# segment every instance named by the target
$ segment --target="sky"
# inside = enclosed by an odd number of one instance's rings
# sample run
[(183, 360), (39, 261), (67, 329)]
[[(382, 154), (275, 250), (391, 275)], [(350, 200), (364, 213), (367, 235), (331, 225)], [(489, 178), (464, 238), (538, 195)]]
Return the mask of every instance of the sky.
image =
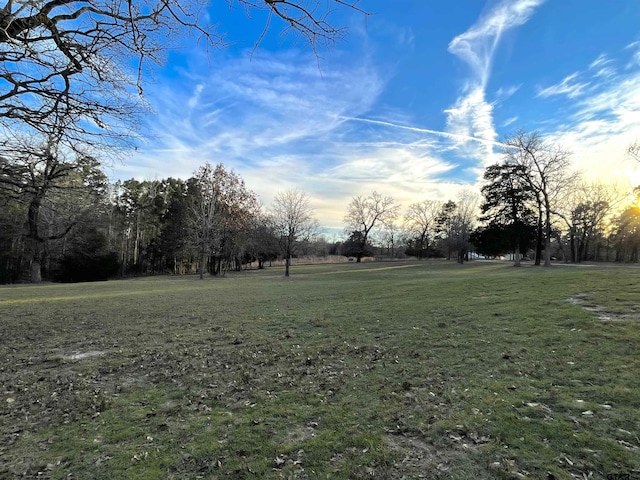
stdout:
[(634, 0), (360, 0), (366, 15), (344, 8), (335, 9), (329, 18), (334, 25), (347, 27), (347, 35), (329, 49), (320, 48), (316, 56), (307, 43), (291, 35), (285, 37), (276, 21), (256, 48), (266, 18), (258, 11), (248, 17), (244, 9), (214, 0), (206, 13), (225, 35), (226, 46), (212, 49), (189, 38), (168, 54), (165, 65), (154, 71), (144, 93), (153, 111), (144, 119), (141, 143), (108, 172), (111, 178), (149, 180), (171, 177), (189, 178), (204, 162), (221, 163), (241, 176), (267, 209), (277, 192), (295, 189), (308, 193), (316, 218), (327, 231), (343, 230), (346, 207), (354, 195), (369, 196), (373, 190), (393, 198), (405, 211), (409, 204), (425, 200), (454, 200), (462, 189), (479, 188), (484, 168), (501, 160), (501, 140), (519, 130), (540, 132), (547, 141), (571, 151), (573, 164), (589, 181), (597, 179), (626, 187), (640, 185), (640, 166), (626, 155), (627, 146), (640, 137), (640, 2)]

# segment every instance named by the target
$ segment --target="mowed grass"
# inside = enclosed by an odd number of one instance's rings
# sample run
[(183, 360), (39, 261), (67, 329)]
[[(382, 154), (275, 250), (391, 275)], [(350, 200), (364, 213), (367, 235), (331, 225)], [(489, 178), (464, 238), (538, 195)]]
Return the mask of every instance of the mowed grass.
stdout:
[(513, 268), (509, 264), (429, 262), (295, 266), (288, 280), (279, 268), (230, 274), (225, 278), (162, 277), (77, 285), (12, 286), (0, 288), (0, 478), (110, 479), (375, 478), (507, 479), (640, 478), (640, 316), (640, 268)]

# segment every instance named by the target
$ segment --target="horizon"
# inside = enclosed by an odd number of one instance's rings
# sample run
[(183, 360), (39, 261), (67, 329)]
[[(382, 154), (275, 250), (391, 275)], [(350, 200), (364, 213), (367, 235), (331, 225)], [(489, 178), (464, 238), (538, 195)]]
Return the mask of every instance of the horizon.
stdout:
[(187, 38), (185, 47), (169, 52), (166, 65), (154, 72), (154, 82), (147, 85), (146, 98), (156, 113), (145, 118), (145, 138), (121, 163), (107, 171), (111, 180), (187, 178), (204, 162), (221, 163), (236, 172), (268, 208), (277, 191), (296, 189), (307, 192), (323, 229), (344, 231), (342, 219), (351, 198), (376, 191), (394, 198), (404, 211), (409, 204), (427, 199), (454, 200), (463, 188), (477, 189), (485, 167), (500, 161), (501, 140), (520, 129), (540, 132), (549, 142), (572, 151), (572, 162), (588, 180), (599, 179), (629, 188), (640, 184), (640, 167), (626, 153), (627, 146), (640, 137), (640, 11), (631, 0), (616, 3), (616, 9), (601, 1), (504, 0), (475, 3), (412, 5), (402, 9), (377, 0), (360, 2), (368, 16), (346, 9), (334, 11), (333, 23), (348, 26), (348, 36), (316, 57), (310, 47), (289, 37), (283, 38), (275, 24), (255, 48), (262, 27), (260, 14), (249, 21), (241, 8), (222, 9), (216, 4), (207, 12), (228, 34), (229, 46), (208, 53)]

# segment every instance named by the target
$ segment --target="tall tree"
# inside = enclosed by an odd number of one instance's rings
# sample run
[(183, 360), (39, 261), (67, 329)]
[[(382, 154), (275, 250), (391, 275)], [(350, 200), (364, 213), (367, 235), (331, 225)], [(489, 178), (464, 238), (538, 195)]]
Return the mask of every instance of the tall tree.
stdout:
[(450, 260), (453, 252), (456, 247), (457, 235), (457, 229), (456, 212), (457, 206), (455, 202), (451, 200), (449, 200), (442, 205), (436, 219), (436, 232), (440, 241), (442, 242), (445, 248), (447, 259)]
[(92, 158), (84, 156), (79, 152), (70, 152), (63, 149), (60, 144), (61, 131), (49, 135), (44, 139), (40, 136), (18, 136), (3, 142), (3, 156), (0, 161), (0, 192), (4, 195), (11, 195), (26, 206), (25, 230), (23, 234), (30, 270), (30, 280), (35, 283), (42, 281), (42, 265), (46, 258), (47, 242), (65, 237), (76, 223), (73, 216), (48, 228), (42, 217), (43, 211), (52, 206), (48, 203), (53, 191), (70, 188), (64, 181), (72, 172), (88, 162), (93, 162)]
[(469, 190), (464, 190), (459, 193), (458, 202), (449, 201), (442, 205), (440, 212), (436, 220), (437, 231), (447, 251), (447, 258), (451, 259), (453, 252), (456, 252), (456, 258), (458, 263), (463, 263), (468, 257), (469, 242), (476, 216), (476, 211), (478, 202), (478, 198), (476, 194)]
[(593, 246), (593, 258), (597, 259), (598, 242), (602, 240), (606, 222), (613, 208), (622, 201), (621, 191), (614, 186), (598, 182), (589, 183), (582, 181), (575, 183), (562, 203), (558, 205), (555, 213), (562, 219), (566, 226), (570, 253), (570, 261), (575, 262), (580, 262), (587, 259)]
[(411, 246), (411, 252), (416, 256), (423, 258), (428, 256), (428, 251), (436, 235), (436, 221), (442, 207), (442, 202), (435, 200), (424, 200), (424, 201), (410, 204), (404, 217), (403, 228)]
[(271, 261), (277, 259), (280, 250), (280, 239), (277, 235), (271, 216), (258, 213), (253, 220), (251, 227), (245, 255), (247, 263), (258, 261), (258, 269), (263, 269), (266, 261)]
[(187, 231), (187, 217), (189, 201), (187, 182), (179, 179), (169, 178), (163, 181), (167, 197), (166, 204), (166, 210), (162, 216), (161, 229), (158, 239), (158, 247), (164, 260), (164, 267), (175, 274), (182, 271), (181, 265), (187, 252), (187, 239), (185, 234)]
[(280, 240), (281, 249), (285, 259), (285, 277), (289, 276), (290, 265), (291, 259), (299, 242), (304, 239), (307, 240), (314, 234), (318, 227), (318, 223), (312, 216), (313, 211), (310, 205), (310, 198), (306, 193), (295, 190), (291, 190), (278, 193), (275, 197), (271, 210), (272, 223), (276, 234)]
[(258, 211), (257, 197), (253, 192), (247, 189), (241, 177), (231, 171), (227, 171), (222, 163), (214, 167), (207, 163), (196, 172), (193, 181), (195, 190), (188, 214), (188, 228), (191, 244), (197, 253), (200, 277), (202, 279), (208, 262), (210, 273), (223, 275), (233, 260), (240, 264), (248, 240), (251, 222)]
[[(391, 223), (397, 218), (399, 208), (395, 203), (392, 197), (383, 196), (374, 190), (371, 195), (367, 197), (357, 196), (352, 199), (348, 206), (344, 221), (347, 225), (346, 231), (350, 236), (350, 238), (357, 241), (360, 247), (355, 251), (356, 261), (360, 262), (365, 250), (370, 235), (374, 228)], [(353, 234), (358, 231), (358, 235)]]
[(569, 172), (569, 166), (570, 154), (561, 147), (547, 144), (537, 132), (528, 133), (521, 131), (516, 134), (505, 139), (506, 146), (502, 152), (506, 163), (519, 166), (516, 172), (521, 179), (536, 196), (536, 205), (539, 217), (543, 225), (543, 234), (545, 246), (545, 266), (551, 266), (552, 215), (557, 201), (575, 179), (575, 175)]
[(613, 242), (616, 250), (615, 261), (620, 262), (638, 262), (640, 249), (640, 190), (636, 188), (634, 198), (622, 211), (617, 217), (614, 222)]
[(483, 177), (486, 183), (481, 189), (484, 199), (480, 209), (483, 215), (480, 220), (489, 222), (494, 233), (502, 231), (509, 241), (514, 253), (514, 266), (520, 266), (521, 256), (521, 246), (528, 243), (532, 225), (535, 225), (534, 211), (530, 208), (536, 201), (535, 193), (529, 188), (529, 183), (523, 180), (523, 165), (504, 163), (487, 167)]

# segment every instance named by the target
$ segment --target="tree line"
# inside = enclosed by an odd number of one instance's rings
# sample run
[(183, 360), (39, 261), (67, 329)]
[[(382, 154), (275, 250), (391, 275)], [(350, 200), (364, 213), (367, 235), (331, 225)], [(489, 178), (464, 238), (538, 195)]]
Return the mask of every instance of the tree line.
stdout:
[(69, 281), (97, 280), (117, 276), (169, 273), (178, 274), (220, 275), (252, 265), (260, 268), (277, 259), (285, 260), (285, 272), (289, 276), (290, 260), (297, 255), (344, 255), (359, 263), (365, 256), (412, 257), (442, 257), (463, 262), (473, 256), (496, 257), (509, 254), (517, 266), (524, 257), (548, 266), (553, 258), (572, 262), (591, 261), (637, 262), (640, 243), (640, 191), (630, 196), (611, 185), (584, 182), (570, 167), (568, 153), (547, 144), (538, 133), (520, 132), (505, 140), (502, 162), (485, 168), (480, 194), (466, 188), (454, 200), (425, 200), (409, 205), (404, 212), (393, 198), (374, 191), (367, 196), (354, 196), (345, 208), (343, 239), (329, 242), (314, 217), (309, 195), (296, 189), (278, 193), (269, 209), (265, 209), (240, 176), (222, 164), (201, 166), (190, 178), (140, 181), (133, 179), (110, 183), (96, 158), (61, 148), (51, 136), (36, 147), (16, 148), (0, 159), (0, 282), (5, 283), (48, 280)]
[[(141, 119), (149, 110), (143, 94), (151, 70), (162, 65), (168, 50), (190, 39), (207, 48), (224, 46), (227, 41), (218, 21), (208, 15), (208, 0), (35, 0), (4, 3), (0, 11), (0, 168), (1, 255), (0, 282), (29, 278), (33, 281), (55, 277), (81, 279), (90, 276), (108, 276), (118, 267), (122, 272), (154, 270), (173, 251), (175, 260), (186, 245), (198, 252), (217, 246), (210, 268), (217, 272), (227, 268), (242, 242), (235, 221), (243, 216), (234, 209), (251, 209), (251, 196), (226, 204), (228, 190), (221, 190), (214, 203), (206, 204), (207, 191), (193, 179), (185, 182), (173, 179), (152, 184), (130, 181), (110, 186), (99, 168), (105, 160), (121, 157), (122, 150), (130, 150), (142, 137)], [(242, 0), (224, 2), (228, 8), (243, 8), (249, 21), (262, 22), (264, 28), (256, 42), (256, 47), (272, 28), (282, 27), (284, 33), (304, 40), (314, 52), (343, 38), (347, 29), (334, 23), (334, 11), (344, 9), (367, 14), (358, 7), (359, 0), (290, 0)], [(215, 233), (191, 227), (189, 240), (170, 240), (172, 230), (187, 218), (180, 208), (192, 210), (188, 221), (196, 224), (195, 213), (215, 218)], [(234, 175), (220, 179), (222, 188), (238, 193)]]
[[(167, 50), (185, 38), (199, 37), (208, 47), (225, 45), (224, 35), (204, 12), (205, 0), (94, 0), (35, 0), (28, 2), (6, 2), (0, 13), (0, 147), (0, 282), (55, 280), (78, 281), (121, 275), (167, 272), (221, 275), (253, 261), (260, 267), (278, 257), (284, 258), (288, 275), (291, 257), (302, 252), (343, 254), (359, 261), (370, 255), (442, 256), (464, 262), (474, 253), (492, 257), (511, 252), (517, 265), (523, 256), (548, 266), (553, 257), (574, 261), (595, 260), (638, 261), (639, 229), (638, 198), (624, 199), (612, 186), (584, 183), (569, 167), (569, 154), (534, 133), (520, 132), (504, 141), (503, 162), (486, 168), (481, 197), (467, 189), (452, 201), (428, 200), (412, 204), (403, 213), (393, 198), (379, 193), (354, 197), (345, 208), (345, 240), (331, 244), (319, 238), (308, 195), (296, 190), (279, 193), (268, 211), (261, 208), (256, 195), (246, 187), (242, 179), (223, 165), (203, 165), (191, 178), (109, 183), (100, 166), (135, 145), (141, 135), (140, 119), (148, 110), (143, 94), (150, 68), (161, 65)], [(345, 8), (366, 15), (356, 0), (238, 1), (249, 17), (263, 20), (265, 29), (257, 42), (276, 24), (304, 39), (313, 51), (342, 39), (346, 29), (333, 23), (332, 11)], [(628, 147), (632, 158), (640, 158), (637, 142)]]

